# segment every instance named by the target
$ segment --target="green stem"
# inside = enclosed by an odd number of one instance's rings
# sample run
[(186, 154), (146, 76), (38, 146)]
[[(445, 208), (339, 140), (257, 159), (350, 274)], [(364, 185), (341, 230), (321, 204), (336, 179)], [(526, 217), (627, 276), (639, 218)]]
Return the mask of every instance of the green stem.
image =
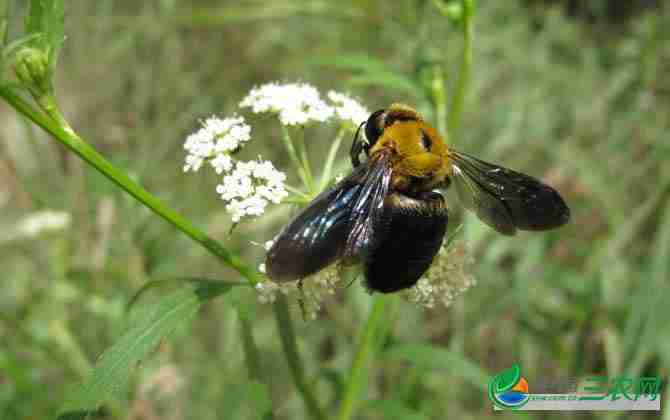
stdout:
[(386, 296), (380, 295), (375, 298), (371, 312), (362, 331), (346, 385), (343, 400), (341, 404), (338, 416), (338, 420), (349, 420), (352, 416), (355, 405), (359, 399), (359, 394), (363, 383), (366, 364), (374, 349), (376, 342), (376, 338), (382, 324), (383, 317), (386, 300)]
[(240, 313), (240, 323), (239, 328), (245, 355), (245, 360), (249, 377), (253, 380), (260, 381), (261, 377), (260, 372), (260, 361), (258, 349), (252, 334), (252, 326), (247, 317)]
[(298, 390), (302, 397), (312, 418), (318, 420), (325, 420), (326, 418), (305, 378), (304, 369), (299, 356), (292, 323), (288, 305), (284, 296), (279, 293), (273, 307), (278, 326), (282, 347), (288, 362), (291, 374)]
[(285, 184), (285, 187), (287, 191), (299, 196), (304, 197), (302, 198), (310, 199), (311, 197), (310, 195), (305, 193), (297, 188), (287, 184)]
[(437, 128), (439, 133), (445, 136), (445, 141), (448, 142), (447, 123), (448, 116), (447, 97), (445, 86), (444, 73), (442, 66), (434, 66), (432, 70), (433, 74), (431, 88), (431, 93), (435, 109), (435, 118), (437, 122)]
[(332, 170), (335, 159), (343, 138), (346, 131), (343, 127), (338, 132), (329, 150), (321, 177), (319, 185), (319, 192), (323, 191), (332, 177)]
[(306, 184), (311, 194), (314, 194), (314, 188), (315, 188), (313, 175), (312, 174), (306, 147), (304, 140), (304, 127), (300, 127), (300, 135), (297, 142), (298, 144), (299, 153), (301, 162), (304, 169), (308, 184)]
[(452, 136), (457, 139), (460, 127), (462, 110), (464, 106), (465, 98), (470, 82), (472, 65), (473, 21), (475, 6), (475, 0), (461, 0), (463, 12), (462, 21), (463, 39), (464, 43), (462, 53), (459, 74), (459, 79), (451, 103), (448, 119), (448, 127)]
[(305, 187), (311, 190), (307, 174), (303, 166), (297, 153), (287, 127), (281, 124), (282, 134), (282, 139), (286, 148), (290, 158), (300, 177)]
[(48, 116), (36, 110), (8, 86), (0, 86), (0, 95), (16, 110), (42, 128), (121, 188), (178, 229), (203, 246), (251, 282), (256, 283), (260, 281), (260, 277), (256, 270), (243, 263), (239, 256), (235, 254), (194, 226), (185, 218), (168, 207), (147, 191), (128, 177), (125, 173), (114, 166), (75, 133), (60, 115), (54, 105), (52, 98), (41, 98), (36, 101), (42, 106), (46, 106), (45, 112), (52, 115)]

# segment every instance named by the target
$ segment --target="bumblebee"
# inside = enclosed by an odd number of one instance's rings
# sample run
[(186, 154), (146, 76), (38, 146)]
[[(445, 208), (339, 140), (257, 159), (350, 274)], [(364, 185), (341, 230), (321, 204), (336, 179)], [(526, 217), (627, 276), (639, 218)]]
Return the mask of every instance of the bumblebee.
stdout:
[[(350, 156), (354, 168), (351, 174), (318, 196), (283, 229), (266, 256), (266, 273), (275, 282), (300, 280), (339, 260), (345, 265), (361, 263), (367, 287), (372, 291), (388, 293), (412, 287), (429, 267), (442, 244), (448, 222), (448, 209), (442, 191), (454, 185), (465, 207), (471, 210), (485, 223), (502, 234), (513, 235), (519, 230), (548, 230), (564, 225), (570, 219), (570, 211), (561, 196), (551, 187), (528, 175), (486, 162), (448, 147), (437, 131), (412, 108), (401, 104), (392, 104), (389, 108), (376, 111), (358, 129), (353, 141)], [(361, 155), (368, 158), (361, 163)]]

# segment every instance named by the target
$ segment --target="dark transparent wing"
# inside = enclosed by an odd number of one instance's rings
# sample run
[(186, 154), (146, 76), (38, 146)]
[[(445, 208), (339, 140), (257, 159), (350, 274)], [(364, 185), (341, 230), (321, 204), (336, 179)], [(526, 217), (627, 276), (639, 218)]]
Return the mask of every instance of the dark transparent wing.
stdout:
[[(296, 280), (314, 274), (343, 256), (352, 227), (357, 224), (354, 212), (364, 218), (367, 213), (364, 209), (365, 205), (372, 204), (371, 198), (376, 197), (373, 184), (383, 178), (379, 170), (372, 166), (373, 161), (369, 161), (355, 169), (353, 173), (316, 198), (304, 209), (283, 229), (266, 255), (266, 273), (273, 280), (278, 282)], [(361, 237), (357, 236), (358, 251), (365, 246)], [(364, 233), (368, 230), (357, 228)]]
[(454, 169), (454, 184), (465, 207), (475, 212), (481, 220), (503, 234), (514, 235), (517, 229), (524, 230), (546, 230), (558, 227), (566, 223), (570, 217), (569, 209), (557, 191), (533, 177), (496, 165), (481, 160), (463, 153), (451, 151), (450, 155)]
[(350, 217), (351, 227), (345, 246), (344, 257), (357, 257), (367, 250), (368, 245), (374, 240), (375, 233), (384, 213), (384, 201), (390, 186), (392, 170), (388, 155), (383, 152), (372, 157), (366, 164), (368, 168), (362, 188), (353, 205)]

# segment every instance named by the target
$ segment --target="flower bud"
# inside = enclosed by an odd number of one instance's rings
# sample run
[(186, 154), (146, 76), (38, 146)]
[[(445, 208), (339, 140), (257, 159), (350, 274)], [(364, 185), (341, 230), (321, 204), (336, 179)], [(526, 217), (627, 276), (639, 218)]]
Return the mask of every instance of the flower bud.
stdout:
[(48, 57), (46, 53), (38, 49), (32, 48), (25, 48), (17, 53), (16, 58), (15, 73), (20, 82), (34, 94), (40, 95), (52, 92), (52, 87), (49, 68)]
[(459, 3), (450, 3), (445, 6), (443, 13), (450, 19), (455, 22), (460, 22), (463, 17), (463, 6)]
[(458, 25), (462, 22), (464, 15), (463, 5), (461, 2), (452, 0), (434, 0), (434, 5), (436, 6), (443, 16), (447, 17), (450, 20), (455, 24)]

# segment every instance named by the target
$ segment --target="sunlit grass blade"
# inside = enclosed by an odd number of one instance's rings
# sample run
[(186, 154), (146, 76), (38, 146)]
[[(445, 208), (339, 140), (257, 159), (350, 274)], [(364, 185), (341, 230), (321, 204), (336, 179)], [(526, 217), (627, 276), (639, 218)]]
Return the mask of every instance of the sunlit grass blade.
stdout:
[(192, 281), (170, 294), (163, 297), (154, 305), (148, 307), (142, 317), (136, 316), (137, 323), (125, 333), (117, 343), (103, 353), (90, 374), (82, 384), (77, 385), (71, 389), (58, 419), (67, 419), (78, 413), (96, 410), (101, 404), (125, 390), (133, 369), (142, 360), (166, 337), (179, 326), (191, 319), (205, 302), (230, 290), (231, 284), (214, 281)]

